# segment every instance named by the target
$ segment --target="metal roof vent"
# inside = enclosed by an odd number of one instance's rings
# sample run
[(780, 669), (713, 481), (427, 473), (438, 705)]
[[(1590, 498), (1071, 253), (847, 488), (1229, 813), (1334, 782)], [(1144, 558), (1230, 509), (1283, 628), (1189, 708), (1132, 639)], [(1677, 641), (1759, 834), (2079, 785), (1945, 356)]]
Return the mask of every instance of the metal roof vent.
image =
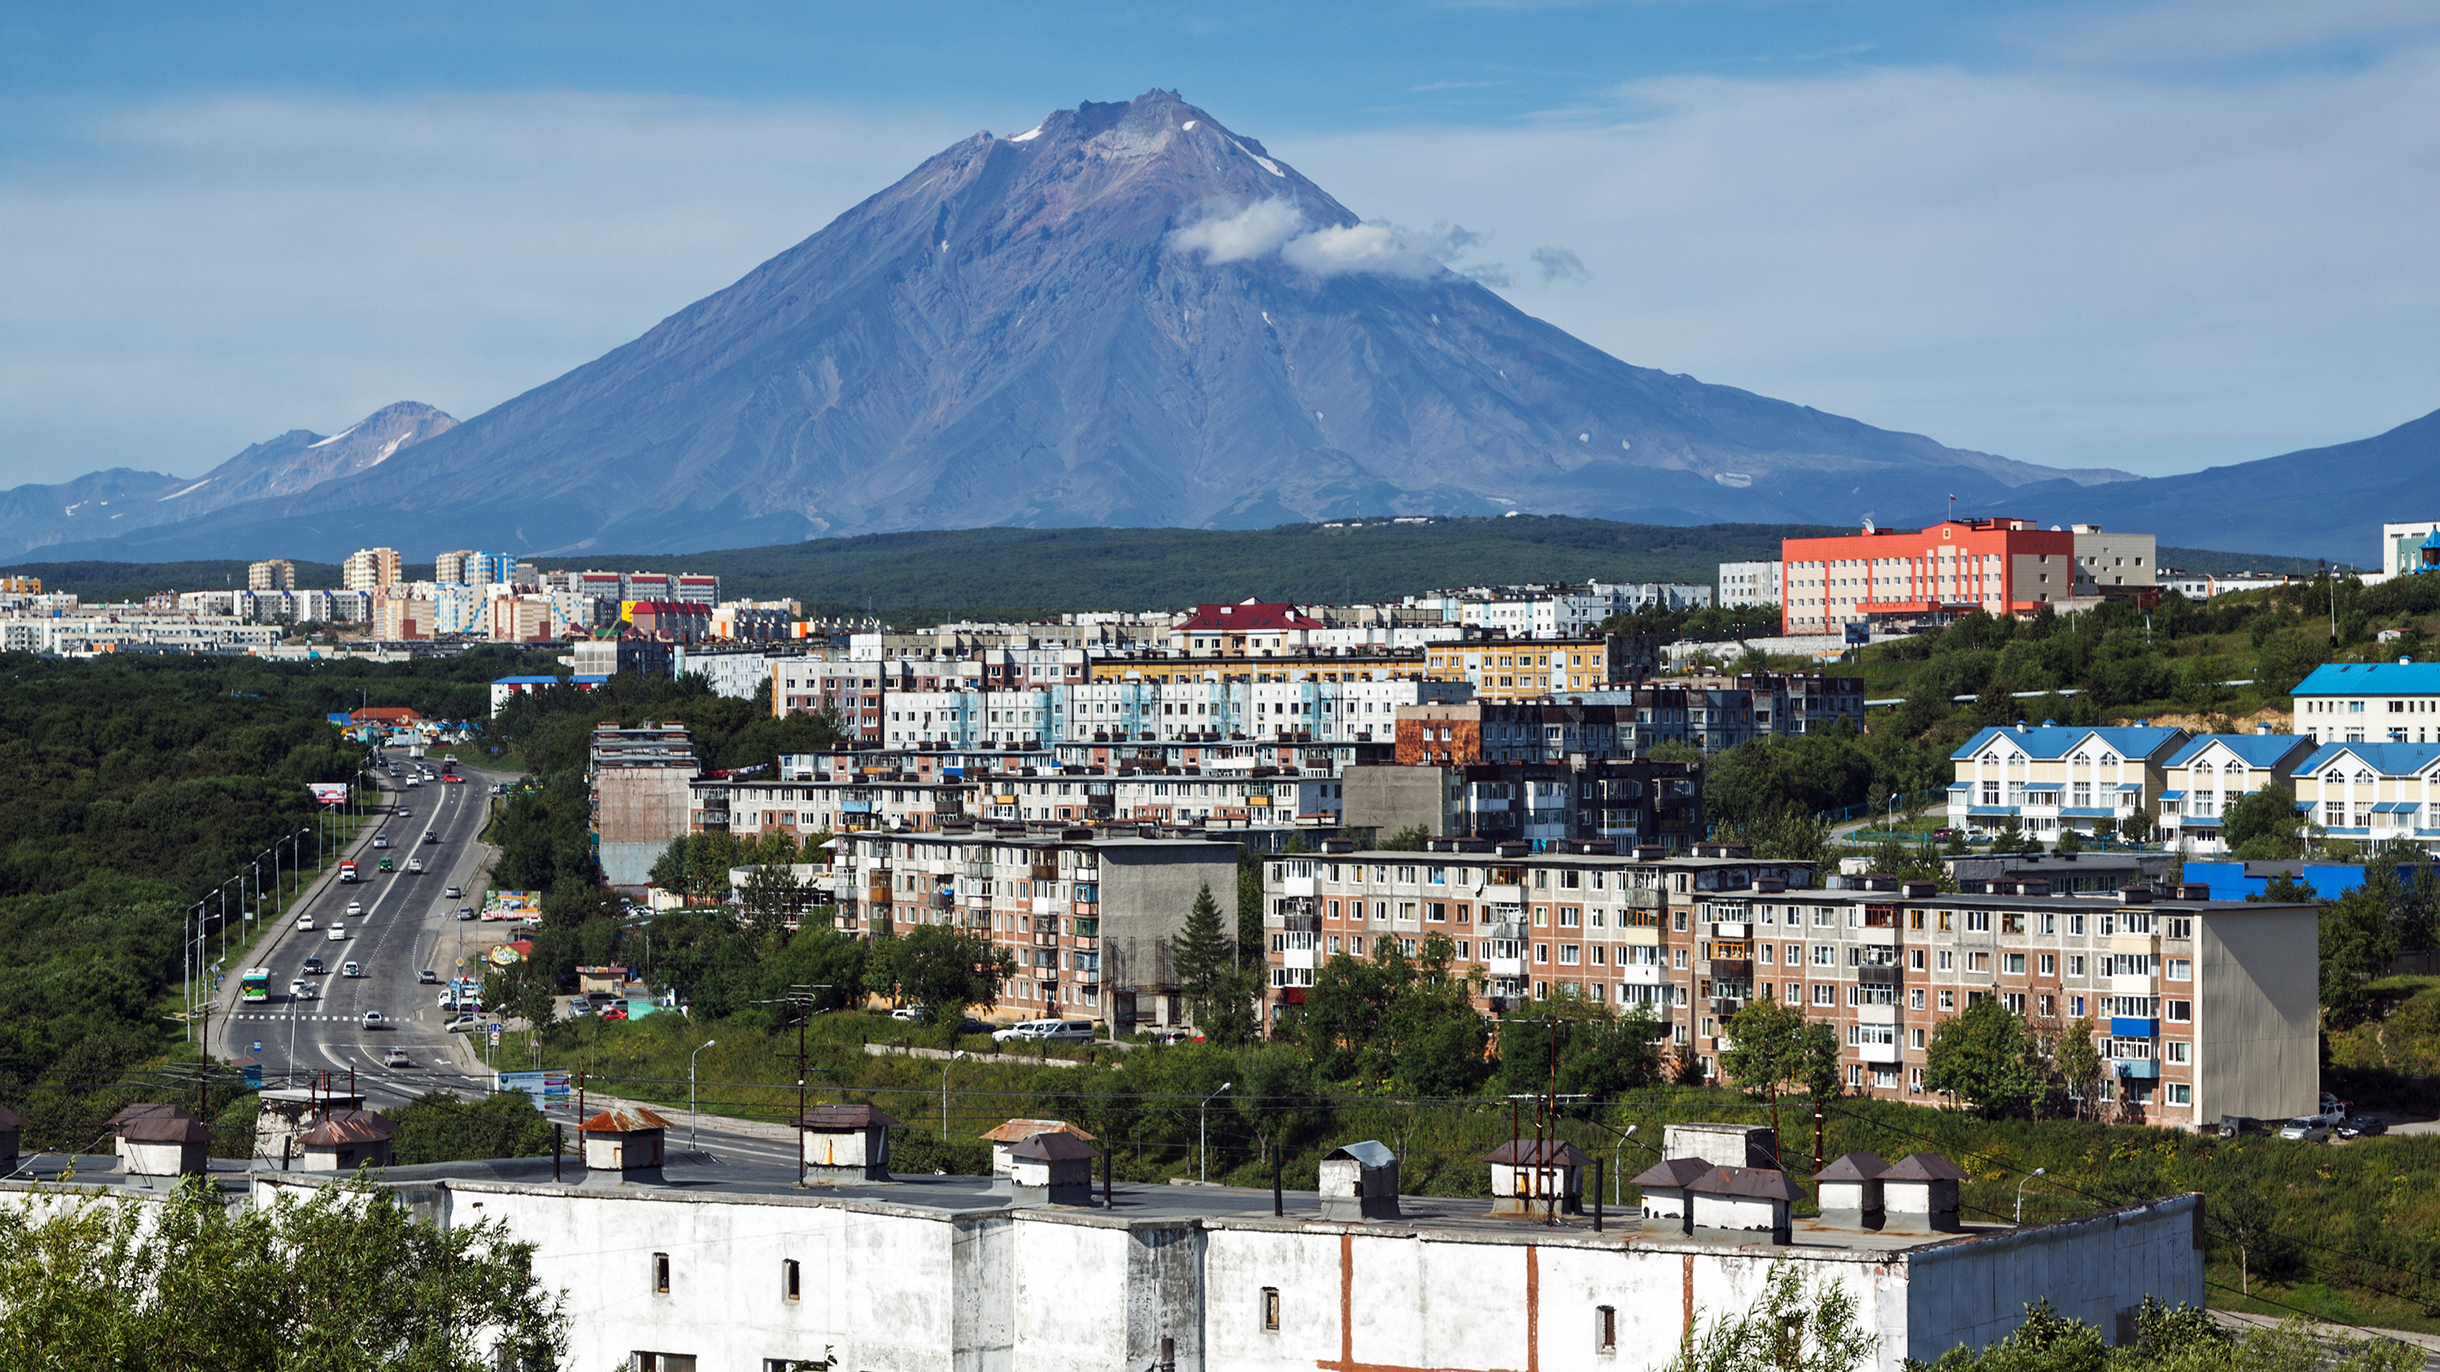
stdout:
[(1320, 1161), (1319, 1189), (1324, 1220), (1356, 1221), (1399, 1218), (1399, 1159), (1384, 1144), (1370, 1140), (1335, 1148)]

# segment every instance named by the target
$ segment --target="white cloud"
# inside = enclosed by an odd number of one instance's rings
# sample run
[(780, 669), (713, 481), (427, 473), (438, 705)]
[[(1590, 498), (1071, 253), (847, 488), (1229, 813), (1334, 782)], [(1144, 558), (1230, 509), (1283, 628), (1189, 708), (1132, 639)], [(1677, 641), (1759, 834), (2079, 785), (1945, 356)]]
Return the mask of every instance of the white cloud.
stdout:
[(1172, 251), (1182, 254), (1200, 254), (1215, 264), (1255, 259), (1277, 250), (1304, 226), (1304, 217), (1298, 205), (1284, 198), (1255, 201), (1232, 211), (1224, 205), (1206, 206), (1203, 216), (1169, 234), (1167, 242)]
[(2366, 435), (2440, 407), (2440, 279), (2429, 266), (2430, 227), (2440, 215), (2440, 52), (2419, 49), (2366, 68), (2178, 83), (2036, 71), (1991, 76), (1947, 69), (1864, 68), (1799, 80), (1670, 79), (1620, 87), (1603, 113), (1515, 129), (1410, 129), (1271, 140), (1344, 203), (1387, 220), (1458, 216), (1501, 242), (1567, 242), (1594, 275), (1588, 280), (1525, 278), (1509, 298), (1623, 358), (2032, 461), (2176, 471)]
[(1323, 227), (1289, 242), (1282, 248), (1282, 260), (1317, 278), (1360, 272), (1420, 279), (1438, 274), (1443, 268), (1440, 259), (1432, 250), (1437, 244), (1419, 244), (1394, 226), (1377, 223), (1360, 223), (1355, 225)]

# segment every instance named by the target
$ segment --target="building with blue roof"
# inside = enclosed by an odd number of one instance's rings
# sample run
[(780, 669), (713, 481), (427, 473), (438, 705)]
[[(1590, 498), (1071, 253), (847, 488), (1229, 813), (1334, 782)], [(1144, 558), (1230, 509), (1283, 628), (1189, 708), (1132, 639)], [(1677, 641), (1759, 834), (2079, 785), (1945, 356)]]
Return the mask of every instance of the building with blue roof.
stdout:
[(2182, 728), (2148, 726), (2058, 726), (2047, 722), (2040, 726), (2012, 726), (1983, 729), (1951, 755), (1955, 770), (1948, 807), (1952, 827), (1972, 833), (1994, 834), (2011, 826), (2044, 842), (2055, 842), (2063, 830), (2074, 829), (2090, 836), (2106, 822), (2114, 829), (2145, 812), (2165, 788), (2165, 765), (2192, 737)]
[(2402, 743), (2440, 743), (2440, 663), (2421, 663), (2403, 659), (2390, 663), (2330, 663), (2318, 667), (2293, 690), (2296, 730), (2320, 744), (2381, 742)]
[(2171, 756), (2164, 767), (2164, 788), (2158, 795), (2158, 825), (2170, 850), (2196, 854), (2216, 854), (2229, 851), (2221, 831), (2222, 816), (2239, 797), (2286, 778), (2316, 747), (2305, 735), (2254, 733), (2197, 735)]
[(2440, 849), (2440, 821), (2435, 821), (2435, 806), (2440, 804), (2440, 743), (2345, 742), (2321, 745), (2289, 773), (2296, 793), (2300, 820), (2320, 826), (2331, 836), (2373, 843), (2401, 839), (2418, 843), (2428, 851)]

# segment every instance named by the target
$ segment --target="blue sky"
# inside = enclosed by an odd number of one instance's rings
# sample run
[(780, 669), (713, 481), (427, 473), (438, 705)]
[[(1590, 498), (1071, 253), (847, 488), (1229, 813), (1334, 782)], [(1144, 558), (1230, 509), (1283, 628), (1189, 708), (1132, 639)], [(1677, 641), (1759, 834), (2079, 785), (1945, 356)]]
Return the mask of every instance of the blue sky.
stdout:
[[(1463, 224), (1510, 277), (1509, 298), (1625, 358), (2025, 460), (2167, 473), (2363, 436), (2440, 407), (2432, 230), (2440, 215), (2440, 8), (2420, 0), (2096, 4), (1491, 0), (1443, 4), (1021, 5), (0, 5), (0, 486), (120, 464), (190, 474), (288, 427), (334, 432), (384, 402), (414, 398), (468, 416), (597, 355), (789, 245), (959, 135), (1025, 128), (1049, 109), (1167, 86), (1268, 145), (1361, 214), (1408, 225)], [(1562, 246), (1587, 270), (1549, 279), (1529, 256)]]

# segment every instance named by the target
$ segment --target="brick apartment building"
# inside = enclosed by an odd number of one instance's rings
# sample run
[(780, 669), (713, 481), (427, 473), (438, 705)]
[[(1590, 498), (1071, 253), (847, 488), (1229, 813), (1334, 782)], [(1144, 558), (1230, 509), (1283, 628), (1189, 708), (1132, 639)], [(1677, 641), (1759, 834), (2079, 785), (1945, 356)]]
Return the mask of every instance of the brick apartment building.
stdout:
[(1658, 642), (1650, 635), (1609, 634), (1598, 637), (1566, 639), (1476, 639), (1427, 645), (1425, 675), (1436, 681), (1465, 681), (1473, 686), (1476, 699), (1491, 701), (1517, 701), (1600, 689), (1653, 677), (1658, 671)]
[(1226, 910), (1235, 884), (1237, 844), (1226, 840), (1105, 835), (1084, 828), (1030, 831), (1020, 826), (961, 826), (957, 830), (919, 835), (852, 835), (837, 839), (832, 873), (840, 927), (864, 932), (929, 923), (983, 931), (1016, 955), (1020, 967), (996, 1009), (1022, 1017), (1072, 1017), (1105, 1020), (1116, 1034), (1182, 1021), (1170, 949), (1200, 889), (1208, 885)]
[(1522, 999), (1575, 994), (1600, 1004), (1651, 1007), (1674, 1050), (1714, 1074), (1725, 1023), (1753, 997), (1768, 994), (1838, 1027), (1848, 1088), (1858, 1094), (1935, 1103), (1922, 1078), (1931, 1031), (1977, 999), (1996, 996), (2040, 1035), (2056, 1036), (2081, 1016), (2095, 1021), (2107, 1071), (2102, 1102), (2115, 1117), (2196, 1128), (2227, 1114), (2280, 1119), (2311, 1108), (2318, 1089), (2316, 907), (2214, 901), (2198, 886), (2053, 896), (2048, 880), (2022, 877), (1961, 883), (1978, 889), (1942, 896), (1929, 884), (1864, 877), (1858, 889), (1813, 889), (1805, 865), (1747, 859), (1737, 848), (1699, 845), (1692, 856), (1531, 853), (1523, 846), (1435, 840), (1427, 853), (1326, 851), (1314, 858), (1278, 856), (1265, 863), (1273, 1015), (1300, 999), (1318, 963), (1341, 951), (1363, 957), (1384, 937), (1411, 952), (1434, 933), (1448, 936), (1484, 1010), (1500, 1014)]
[(1705, 834), (1700, 771), (1691, 763), (1575, 756), (1558, 761), (1353, 767), (1344, 772), (1343, 820), (1349, 827), (1386, 835), (1421, 826), (1427, 834), (1529, 843), (1535, 851), (1551, 851), (1566, 843), (1595, 844), (1608, 853), (1653, 846), (1670, 851), (1687, 851)]

